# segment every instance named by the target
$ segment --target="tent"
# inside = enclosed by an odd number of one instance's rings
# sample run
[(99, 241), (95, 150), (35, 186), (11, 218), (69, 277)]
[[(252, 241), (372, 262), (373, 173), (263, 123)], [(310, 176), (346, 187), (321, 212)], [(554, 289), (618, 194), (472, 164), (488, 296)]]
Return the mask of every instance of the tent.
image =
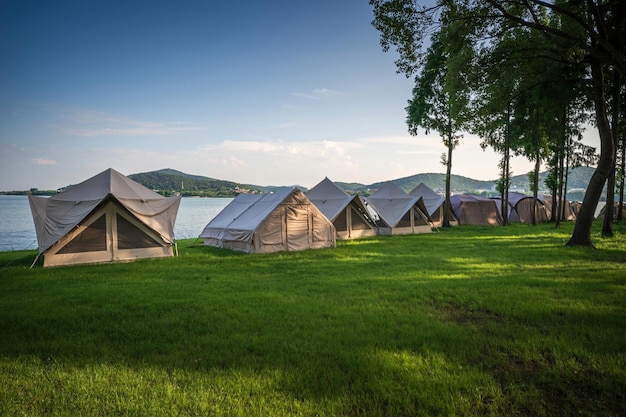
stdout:
[[(543, 203), (546, 208), (547, 216), (548, 221), (552, 216), (553, 204), (553, 200), (552, 196), (548, 195), (544, 195), (538, 197)], [(573, 210), (568, 199), (564, 199), (564, 212), (562, 220), (575, 220), (575, 215)]]
[(431, 222), (422, 198), (418, 197), (410, 196), (392, 182), (387, 182), (371, 196), (364, 198), (364, 201), (375, 211), (378, 216), (379, 233), (395, 235), (398, 234), (406, 234), (427, 233), (432, 231), (430, 224)]
[(204, 239), (204, 244), (250, 253), (258, 253), (282, 251), (294, 251), (314, 248), (335, 247), (335, 227), (310, 200), (296, 187), (269, 194), (240, 194), (209, 222), (199, 237)]
[(498, 225), (502, 224), (502, 216), (494, 200), (467, 194), (451, 195), (451, 203), (452, 209), (460, 224), (489, 225)]
[[(445, 197), (438, 194), (430, 188), (425, 183), (421, 183), (411, 191), (409, 195), (422, 198), (428, 214), (434, 226), (438, 227), (442, 226), (444, 215)], [(449, 211), (450, 225), (457, 225), (458, 221), (450, 208)]]
[(341, 239), (347, 239), (372, 236), (377, 234), (376, 224), (369, 218), (367, 210), (362, 201), (358, 196), (351, 196), (346, 193), (330, 180), (327, 177), (307, 192), (306, 195), (309, 199), (333, 224), (336, 230), (336, 236)]
[(111, 168), (89, 179), (51, 197), (28, 196), (38, 241), (39, 255), (44, 255), (44, 266), (122, 261), (143, 258), (173, 256), (174, 234), (174, 225), (181, 197), (163, 197)]
[[(617, 219), (618, 217), (619, 211), (621, 207), (622, 213), (622, 218), (626, 218), (626, 203), (624, 203), (614, 202), (613, 211), (613, 219)], [(601, 218), (603, 219), (605, 215), (607, 206), (605, 204), (600, 211), (597, 217), (595, 217), (599, 219)]]
[[(532, 223), (532, 215), (533, 211), (532, 207), (533, 201), (533, 197), (522, 194), (521, 193), (509, 192), (508, 202), (509, 204), (508, 221), (511, 222)], [(535, 209), (535, 219), (536, 223), (546, 222), (549, 220), (548, 211), (542, 199), (538, 198)], [(492, 198), (496, 201), (500, 213), (502, 213), (501, 207), (503, 198), (499, 197)]]

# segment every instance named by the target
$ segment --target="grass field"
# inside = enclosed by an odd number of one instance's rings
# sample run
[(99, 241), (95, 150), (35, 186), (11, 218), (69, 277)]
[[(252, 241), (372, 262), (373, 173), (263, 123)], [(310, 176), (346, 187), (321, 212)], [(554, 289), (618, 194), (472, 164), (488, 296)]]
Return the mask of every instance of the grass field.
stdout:
[(193, 240), (179, 242), (180, 257), (130, 263), (56, 268), (29, 267), (36, 252), (0, 252), (0, 416), (298, 416), (626, 416), (626, 225), (616, 224), (616, 238), (604, 240), (594, 233), (595, 249), (564, 247), (574, 225), (568, 223), (558, 230), (553, 226), (459, 227), (427, 235), (382, 237), (338, 243), (337, 248), (291, 253), (246, 255), (194, 244)]

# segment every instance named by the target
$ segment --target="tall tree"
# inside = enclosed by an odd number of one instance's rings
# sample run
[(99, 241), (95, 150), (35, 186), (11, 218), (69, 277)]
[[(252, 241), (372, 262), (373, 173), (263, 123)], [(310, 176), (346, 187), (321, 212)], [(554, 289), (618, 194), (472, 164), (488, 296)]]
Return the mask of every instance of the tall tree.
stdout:
[(424, 59), (424, 66), (420, 74), (415, 78), (416, 84), (413, 90), (413, 98), (408, 102), (407, 113), (407, 123), (411, 134), (416, 135), (421, 127), (428, 133), (433, 130), (439, 133), (446, 148), (447, 152), (442, 155), (442, 162), (446, 166), (445, 187), (445, 197), (443, 227), (449, 227), (451, 207), (450, 199), (451, 189), (451, 175), (453, 150), (457, 147), (462, 136), (459, 132), (464, 121), (463, 116), (465, 108), (464, 101), (458, 98), (462, 93), (457, 87), (453, 76), (459, 73), (452, 73), (448, 70), (453, 55), (459, 56), (459, 47), (452, 51), (453, 47), (464, 44), (457, 42), (451, 42), (453, 27), (445, 25), (431, 37), (431, 44)]

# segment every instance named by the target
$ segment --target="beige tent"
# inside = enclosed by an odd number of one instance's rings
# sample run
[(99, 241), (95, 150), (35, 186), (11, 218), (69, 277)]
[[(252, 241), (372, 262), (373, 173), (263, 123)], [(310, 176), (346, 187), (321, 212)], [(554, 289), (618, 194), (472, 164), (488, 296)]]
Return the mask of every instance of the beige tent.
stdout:
[[(543, 202), (546, 209), (547, 218), (548, 220), (552, 218), (552, 212), (554, 208), (554, 201), (551, 195), (544, 195), (537, 197)], [(564, 199), (564, 208), (562, 220), (575, 220), (576, 216), (575, 217), (574, 211), (571, 206), (569, 200)]]
[(36, 231), (40, 255), (44, 255), (44, 266), (49, 266), (134, 260), (140, 258), (173, 256), (174, 234), (174, 225), (181, 196), (166, 198), (137, 183), (113, 169), (109, 169), (85, 181), (51, 197), (28, 196)]
[[(508, 222), (532, 223), (533, 205), (533, 196), (528, 196), (520, 193), (510, 192), (508, 196), (509, 209), (508, 216)], [(549, 221), (548, 210), (542, 200), (539, 197), (536, 202), (535, 211), (535, 222), (540, 223)], [(492, 199), (497, 203), (500, 212), (501, 214), (502, 197), (499, 196)]]
[(335, 246), (335, 229), (333, 225), (309, 199), (300, 190), (293, 188), (270, 194), (240, 194), (215, 217), (206, 226), (199, 237), (204, 239), (204, 244), (250, 253), (257, 253), (283, 251), (294, 251)]
[[(622, 218), (626, 218), (626, 203), (619, 204), (621, 203), (617, 202), (614, 202), (613, 211), (613, 219), (617, 219), (618, 217), (619, 211), (621, 208), (622, 212)], [(602, 218), (602, 220), (605, 216), (607, 206), (605, 204), (600, 211), (597, 217), (595, 217), (599, 219)]]
[[(409, 194), (410, 196), (421, 197), (423, 201), (434, 227), (441, 227), (444, 219), (444, 215), (445, 197), (441, 196), (425, 184), (421, 183), (413, 189)], [(458, 225), (458, 221), (450, 207), (449, 212), (449, 217), (450, 225)]]
[(305, 194), (309, 199), (334, 225), (339, 239), (348, 239), (372, 236), (377, 234), (376, 226), (368, 216), (366, 207), (358, 196), (351, 196), (346, 193), (330, 180), (327, 177)]
[(459, 194), (450, 197), (452, 209), (460, 224), (487, 225), (502, 225), (502, 220), (501, 212), (494, 200), (467, 194)]
[(422, 198), (418, 197), (410, 196), (392, 182), (387, 182), (371, 196), (364, 198), (369, 210), (373, 209), (378, 217), (377, 221), (379, 233), (395, 235), (400, 234), (409, 234), (428, 233), (432, 232), (431, 222)]

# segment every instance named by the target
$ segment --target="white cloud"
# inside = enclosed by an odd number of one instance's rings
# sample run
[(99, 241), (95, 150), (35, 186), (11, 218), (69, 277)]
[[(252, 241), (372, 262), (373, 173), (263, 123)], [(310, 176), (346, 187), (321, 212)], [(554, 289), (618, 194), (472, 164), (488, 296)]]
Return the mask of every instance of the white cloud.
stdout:
[(292, 95), (298, 97), (313, 100), (320, 100), (320, 97), (315, 95), (302, 93), (292, 93)]
[(325, 88), (321, 88), (319, 89), (315, 89), (313, 92), (316, 94), (321, 96), (334, 95), (340, 94), (340, 92), (331, 89)]
[(314, 90), (310, 93), (292, 93), (292, 95), (298, 97), (311, 100), (321, 100), (326, 97), (334, 95), (338, 95), (342, 93), (341, 92), (326, 88), (319, 88)]
[(33, 164), (38, 165), (55, 165), (58, 163), (54, 160), (45, 158), (33, 158), (32, 161)]

